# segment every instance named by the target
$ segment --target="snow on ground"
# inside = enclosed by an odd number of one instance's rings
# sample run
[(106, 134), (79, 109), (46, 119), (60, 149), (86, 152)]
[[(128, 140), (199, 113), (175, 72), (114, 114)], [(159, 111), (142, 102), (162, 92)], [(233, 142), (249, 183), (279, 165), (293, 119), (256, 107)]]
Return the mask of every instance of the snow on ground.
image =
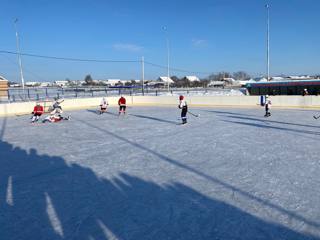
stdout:
[(185, 91), (187, 90), (182, 91), (176, 90), (178, 91), (168, 92), (159, 92), (158, 95), (165, 96), (177, 96), (181, 95), (192, 96), (243, 96), (245, 91), (245, 89), (241, 89), (243, 88), (239, 89), (214, 89), (202, 90), (196, 91), (198, 90)]
[(319, 156), (320, 122), (312, 118), (314, 111), (296, 110), (272, 110), (272, 118), (263, 118), (263, 109), (207, 108), (190, 108), (195, 113), (201, 114), (199, 118), (189, 116), (188, 125), (179, 125), (179, 110), (175, 108), (135, 107), (128, 109), (129, 116), (117, 118), (116, 109), (111, 108), (109, 114), (97, 115), (94, 110), (69, 112), (72, 120), (59, 123), (30, 125), (28, 116), (0, 118), (0, 239), (29, 239), (211, 239), (320, 239), (320, 160)]

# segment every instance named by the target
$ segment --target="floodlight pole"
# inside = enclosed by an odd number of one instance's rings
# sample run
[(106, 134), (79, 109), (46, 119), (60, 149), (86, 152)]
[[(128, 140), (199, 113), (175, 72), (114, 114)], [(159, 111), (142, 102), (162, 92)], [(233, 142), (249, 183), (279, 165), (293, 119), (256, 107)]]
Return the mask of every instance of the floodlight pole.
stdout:
[(143, 55), (141, 59), (142, 69), (142, 93), (144, 96), (144, 77), (145, 79), (144, 72), (144, 57)]
[(169, 93), (170, 90), (170, 80), (169, 82), (170, 78), (170, 47), (168, 34), (167, 29), (165, 26), (163, 29), (165, 32), (166, 40), (167, 56), (167, 82), (168, 80), (167, 85), (167, 89)]
[(16, 35), (16, 43), (17, 47), (18, 59), (20, 70), (20, 74), (21, 80), (23, 91), (23, 97), (25, 97), (25, 88), (23, 72), (22, 65), (21, 55), (20, 51), (20, 47), (18, 31), (17, 25), (18, 19), (15, 19), (14, 23)]
[(270, 19), (269, 8), (269, 4), (267, 4), (265, 5), (267, 12), (267, 81), (270, 81)]

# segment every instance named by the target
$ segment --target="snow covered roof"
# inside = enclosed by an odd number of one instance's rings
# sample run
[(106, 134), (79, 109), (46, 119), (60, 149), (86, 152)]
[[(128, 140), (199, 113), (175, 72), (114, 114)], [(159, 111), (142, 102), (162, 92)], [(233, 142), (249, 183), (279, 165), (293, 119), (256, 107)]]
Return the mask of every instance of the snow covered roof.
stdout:
[(186, 79), (191, 82), (201, 81), (200, 80), (197, 76), (196, 76), (186, 76)]
[(248, 83), (256, 83), (256, 81), (252, 79), (248, 79), (250, 80), (236, 80), (237, 83), (241, 85), (246, 85)]
[(257, 82), (261, 82), (259, 81), (263, 82), (267, 82), (267, 79), (264, 77), (260, 77), (253, 79)]
[(271, 79), (275, 81), (281, 81), (285, 79), (282, 77), (272, 77)]
[(0, 76), (0, 81), (9, 81), (6, 79), (2, 76)]
[(174, 81), (169, 77), (159, 77), (159, 81), (167, 83), (169, 82), (170, 83), (174, 83)]
[(210, 86), (224, 86), (225, 83), (222, 81), (209, 81), (211, 82), (207, 85)]

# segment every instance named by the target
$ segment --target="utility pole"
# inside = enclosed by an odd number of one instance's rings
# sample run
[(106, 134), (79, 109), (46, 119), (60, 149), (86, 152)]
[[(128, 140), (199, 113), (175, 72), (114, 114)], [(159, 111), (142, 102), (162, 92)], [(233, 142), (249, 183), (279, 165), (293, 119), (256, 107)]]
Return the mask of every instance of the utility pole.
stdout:
[(23, 96), (25, 99), (25, 88), (23, 72), (22, 65), (21, 55), (20, 51), (20, 47), (18, 31), (17, 25), (18, 19), (16, 18), (14, 22), (15, 29), (16, 35), (16, 43), (17, 47), (18, 59), (20, 70), (20, 74), (21, 80), (23, 91)]

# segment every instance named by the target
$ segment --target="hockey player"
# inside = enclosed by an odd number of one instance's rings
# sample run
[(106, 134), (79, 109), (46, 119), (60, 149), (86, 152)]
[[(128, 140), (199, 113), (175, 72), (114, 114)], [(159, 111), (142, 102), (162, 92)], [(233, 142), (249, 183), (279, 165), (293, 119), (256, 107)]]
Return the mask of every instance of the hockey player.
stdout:
[(264, 117), (268, 117), (272, 115), (271, 114), (270, 111), (269, 111), (272, 104), (270, 99), (268, 95), (266, 95), (265, 106), (265, 113)]
[(100, 114), (102, 114), (106, 112), (107, 110), (107, 106), (109, 105), (107, 99), (104, 97), (103, 97), (100, 104)]
[(51, 114), (48, 116), (42, 121), (43, 123), (48, 122), (54, 122), (52, 123), (58, 122), (62, 120), (70, 120), (70, 116), (66, 117), (61, 116), (61, 114)]
[(126, 112), (126, 100), (122, 95), (120, 99), (119, 97), (118, 103), (119, 107), (119, 117), (122, 111), (125, 116)]
[(186, 117), (188, 110), (187, 102), (184, 100), (184, 96), (180, 95), (179, 98), (179, 109), (181, 109), (181, 114), (182, 124), (186, 124), (187, 122), (187, 115)]
[(53, 105), (52, 104), (53, 111), (52, 109), (51, 114), (56, 114), (56, 113), (60, 114), (63, 113), (62, 108), (60, 105), (64, 100), (63, 99), (59, 100), (58, 98), (54, 98), (55, 101)]
[(31, 122), (33, 123), (38, 121), (40, 117), (44, 112), (44, 110), (43, 106), (40, 105), (40, 103), (36, 103), (36, 105), (33, 110), (32, 114), (33, 114)]

